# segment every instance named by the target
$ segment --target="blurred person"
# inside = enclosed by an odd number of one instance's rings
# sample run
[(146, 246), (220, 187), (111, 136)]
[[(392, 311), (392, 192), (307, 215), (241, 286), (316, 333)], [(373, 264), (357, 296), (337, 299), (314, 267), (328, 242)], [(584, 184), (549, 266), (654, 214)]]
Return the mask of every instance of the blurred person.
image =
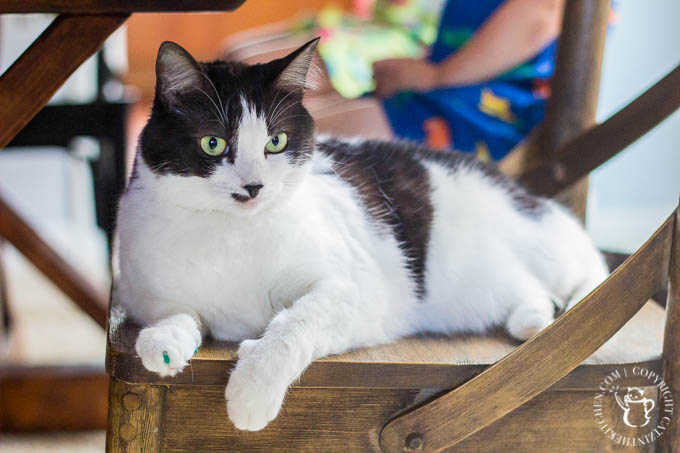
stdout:
[[(343, 135), (357, 135), (380, 138), (398, 137), (419, 141), (435, 148), (454, 148), (461, 151), (476, 152), (482, 160), (501, 159), (543, 119), (545, 102), (549, 94), (549, 79), (553, 76), (556, 42), (561, 25), (565, 0), (449, 0), (444, 7), (434, 41), (427, 56), (378, 59), (373, 64), (374, 96), (360, 98), (314, 112), (318, 130)], [(337, 86), (334, 71), (338, 64), (326, 46), (335, 46), (333, 33), (320, 28), (322, 39), (319, 49), (332, 85)], [(345, 60), (356, 57), (358, 50), (346, 56)]]

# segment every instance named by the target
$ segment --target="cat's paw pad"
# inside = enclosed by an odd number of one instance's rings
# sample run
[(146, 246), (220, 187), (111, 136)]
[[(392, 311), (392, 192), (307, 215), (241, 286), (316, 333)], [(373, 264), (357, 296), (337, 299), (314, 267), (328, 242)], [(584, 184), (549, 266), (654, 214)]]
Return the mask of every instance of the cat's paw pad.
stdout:
[(157, 373), (161, 376), (174, 376), (186, 366), (200, 344), (200, 333), (195, 326), (193, 328), (174, 324), (166, 324), (145, 328), (141, 330), (135, 346), (137, 353), (141, 359), (144, 366), (147, 370)]
[(286, 390), (288, 384), (276, 378), (275, 370), (270, 369), (271, 373), (266, 373), (256, 361), (240, 359), (231, 375), (225, 393), (228, 416), (237, 429), (251, 431), (257, 431), (266, 427), (268, 423), (277, 416), (282, 405)]

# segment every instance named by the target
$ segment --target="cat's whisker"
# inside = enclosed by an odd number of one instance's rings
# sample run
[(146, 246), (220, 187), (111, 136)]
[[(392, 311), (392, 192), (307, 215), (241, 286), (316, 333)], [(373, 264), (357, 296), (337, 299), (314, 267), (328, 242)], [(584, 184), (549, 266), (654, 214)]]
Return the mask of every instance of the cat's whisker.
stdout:
[[(211, 80), (205, 73), (201, 72), (201, 74), (210, 84), (211, 85), (222, 108), (222, 110), (217, 110), (222, 113), (224, 109), (221, 98), (217, 89), (214, 84)], [(224, 114), (222, 114), (222, 118), (223, 124), (226, 123), (226, 118)]]
[[(291, 91), (287, 93), (272, 110), (271, 118), (275, 118), (274, 117), (277, 113), (277, 111), (282, 102), (289, 96), (295, 92), (293, 91)], [(276, 119), (271, 119), (272, 124), (275, 120)]]
[(306, 115), (292, 115), (294, 116), (289, 116), (271, 123), (272, 125), (276, 125), (290, 119), (300, 117), (306, 117)]
[(228, 109), (232, 99), (233, 99), (233, 96), (231, 96), (227, 101), (225, 106), (224, 109), (224, 113), (225, 123), (228, 116)]
[[(219, 109), (217, 105), (211, 96), (210, 96), (204, 91), (200, 88), (196, 86), (196, 90), (197, 90), (205, 95), (211, 102), (216, 110), (216, 112), (213, 112), (219, 120), (222, 125), (226, 130), (226, 126), (224, 120), (222, 120), (219, 114)], [(212, 107), (211, 110), (212, 112)]]
[(289, 109), (302, 103), (302, 101), (298, 101), (298, 102), (293, 103), (284, 107), (278, 114), (276, 118), (272, 120), (272, 124), (273, 123), (277, 122), (278, 118)]

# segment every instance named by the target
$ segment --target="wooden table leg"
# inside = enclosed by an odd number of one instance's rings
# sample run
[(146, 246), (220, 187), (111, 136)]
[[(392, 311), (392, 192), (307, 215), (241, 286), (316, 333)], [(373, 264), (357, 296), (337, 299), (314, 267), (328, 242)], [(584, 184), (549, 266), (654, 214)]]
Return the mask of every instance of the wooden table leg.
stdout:
[[(88, 15), (78, 16), (60, 15), (52, 23), (0, 78), (0, 150), (9, 143), (49, 100), (54, 93), (75, 70), (100, 47), (107, 37), (127, 19), (128, 15)], [(105, 327), (107, 298), (95, 290), (83, 279), (50, 247), (0, 198), (0, 234), (11, 242), (34, 264), (101, 326)]]
[(0, 196), (0, 235), (11, 243), (46, 276), (78, 305), (84, 311), (101, 326), (105, 327), (106, 323), (108, 302), (107, 297), (96, 290), (85, 280), (38, 235)]
[(109, 35), (125, 22), (127, 15), (105, 16), (92, 15), (78, 16), (60, 15), (52, 23), (0, 78), (0, 149), (4, 148), (12, 139), (37, 113), (49, 100), (56, 91), (75, 70), (100, 47)]

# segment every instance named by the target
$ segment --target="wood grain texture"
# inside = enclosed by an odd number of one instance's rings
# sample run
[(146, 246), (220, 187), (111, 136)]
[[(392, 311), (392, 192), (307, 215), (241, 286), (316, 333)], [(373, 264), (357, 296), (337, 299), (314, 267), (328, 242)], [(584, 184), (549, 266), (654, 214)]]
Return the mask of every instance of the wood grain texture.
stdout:
[(108, 377), (101, 366), (28, 367), (4, 364), (0, 370), (0, 431), (27, 432), (27, 431), (80, 430), (101, 429), (106, 426)]
[(108, 302), (106, 296), (95, 289), (88, 281), (84, 279), (22, 219), (0, 196), (0, 235), (12, 244), (34, 265), (86, 313), (102, 327), (106, 327), (107, 310)]
[[(12, 139), (36, 114), (70, 75), (101, 46), (105, 39), (127, 19), (127, 15), (113, 16), (67, 16), (63, 15), (56, 18), (50, 25), (0, 78), (0, 150), (6, 146)], [(33, 2), (19, 2), (11, 1), (6, 3), (20, 5)], [(0, 12), (4, 11), (0, 4)]]
[[(674, 405), (680, 404), (680, 207), (676, 212), (671, 261), (669, 273), (670, 280), (666, 307), (667, 311), (667, 319), (664, 340), (664, 358), (663, 362), (664, 378), (671, 391)], [(663, 453), (680, 452), (680, 417), (676, 408), (674, 416), (668, 430), (661, 439), (658, 451)]]
[[(403, 389), (295, 388), (291, 390), (279, 415), (263, 431), (247, 432), (236, 430), (226, 416), (223, 386), (194, 386), (174, 385), (160, 391), (165, 400), (154, 400), (158, 406), (147, 406), (150, 418), (162, 411), (159, 429), (160, 440), (147, 450), (122, 444), (110, 445), (109, 453), (120, 452), (157, 451), (160, 442), (160, 450), (166, 453), (221, 452), (342, 452), (380, 453), (378, 434), (385, 417), (438, 395), (436, 391), (428, 389)], [(617, 445), (600, 433), (592, 413), (593, 391), (558, 391), (544, 393), (503, 419), (478, 432), (456, 446), (455, 453), (538, 452), (552, 452), (571, 453), (617, 451)], [(156, 392), (161, 386), (149, 385), (141, 387), (123, 385), (123, 390), (116, 390), (119, 395), (146, 391)], [(623, 423), (613, 407), (608, 407), (617, 417), (606, 420), (618, 431), (624, 431)], [(653, 396), (655, 389), (647, 387), (646, 391)], [(643, 448), (628, 450), (638, 452), (651, 450)], [(606, 404), (615, 405), (612, 397)]]
[(180, 1), (154, 0), (120, 0), (114, 1), (104, 0), (0, 0), (0, 13), (57, 13), (80, 14), (103, 14), (143, 12), (197, 12), (220, 11), (230, 11), (239, 7), (246, 0), (202, 0)]
[(533, 398), (560, 380), (596, 350), (626, 323), (665, 282), (668, 275), (671, 243), (675, 219), (675, 212), (640, 249), (595, 290), (550, 326), (473, 379), (465, 384), (428, 404), (418, 408), (387, 423), (381, 433), (381, 445), (386, 452), (402, 452), (405, 440), (415, 433), (423, 437), (422, 452), (438, 452), (450, 447), (497, 420)]
[(610, 0), (570, 0), (565, 3), (563, 22), (557, 50), (554, 75), (551, 81), (551, 95), (546, 107), (545, 119), (538, 142), (539, 151), (548, 157), (552, 157), (562, 145), (583, 131), (594, 123), (598, 99), (599, 84), (606, 31), (610, 10)]
[(553, 196), (616, 155), (668, 117), (680, 107), (680, 65), (629, 104), (602, 123), (589, 129), (574, 139), (569, 141), (556, 152), (554, 160), (543, 161), (537, 166), (527, 168), (520, 176), (521, 183), (536, 193)]
[[(548, 391), (536, 397), (501, 419), (474, 434), (451, 448), (443, 451), (450, 453), (500, 452), (535, 453), (576, 453), (595, 452), (599, 453), (618, 452), (642, 452), (653, 453), (654, 444), (640, 447), (629, 446), (622, 448), (600, 431), (593, 413), (593, 391)], [(611, 397), (603, 400), (603, 410), (607, 424), (615, 431), (632, 437), (640, 432), (625, 426), (620, 415), (620, 409), (616, 404), (615, 399)], [(654, 399), (656, 393), (656, 387), (644, 387), (645, 394)], [(655, 422), (658, 415), (655, 411), (650, 423)], [(478, 404), (471, 401), (472, 406)]]
[[(109, 389), (109, 407), (106, 442), (106, 451), (110, 453), (161, 453), (161, 438), (165, 431), (162, 422), (165, 412), (165, 387), (159, 386), (139, 386), (126, 384), (115, 379), (111, 379)], [(185, 432), (201, 427), (202, 421), (193, 426), (188, 425), (184, 427)]]
[[(560, 147), (581, 133), (595, 122), (602, 59), (610, 8), (610, 0), (570, 0), (565, 3), (565, 8), (555, 65), (555, 72), (551, 82), (551, 95), (547, 103), (544, 123), (539, 130), (539, 135), (529, 152), (528, 159), (534, 160), (537, 153), (543, 162), (553, 162)], [(587, 178), (578, 182), (573, 181), (571, 186), (558, 195), (558, 200), (571, 208), (578, 217), (584, 220), (587, 196)]]
[[(305, 372), (297, 385), (307, 387), (395, 388), (420, 388), (451, 389), (467, 381), (514, 350), (519, 344), (498, 330), (487, 336), (421, 336), (404, 339), (394, 343), (350, 351), (346, 353), (317, 360)], [(198, 386), (207, 385), (224, 385), (236, 359), (237, 344), (207, 339), (186, 369), (177, 376), (163, 378), (144, 369), (133, 348), (140, 328), (123, 317), (120, 308), (113, 304), (107, 348), (107, 369), (111, 376), (124, 381), (134, 383), (175, 384)], [(665, 315), (662, 308), (651, 300), (615, 337), (575, 370), (554, 386), (560, 389), (595, 389), (603, 377), (622, 363), (636, 363), (659, 372)], [(629, 379), (627, 385), (643, 385), (642, 381)]]

